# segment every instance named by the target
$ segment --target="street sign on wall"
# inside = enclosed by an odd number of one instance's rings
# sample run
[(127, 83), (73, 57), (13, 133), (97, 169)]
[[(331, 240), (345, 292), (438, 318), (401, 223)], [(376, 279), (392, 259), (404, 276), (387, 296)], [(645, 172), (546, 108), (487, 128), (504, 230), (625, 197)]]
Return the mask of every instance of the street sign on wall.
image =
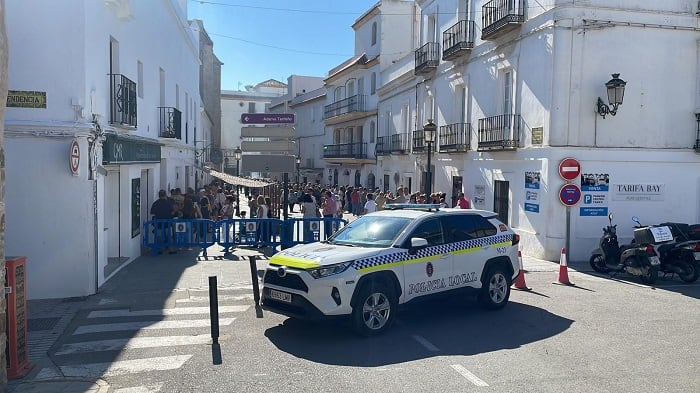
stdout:
[(254, 113), (242, 113), (241, 116), (241, 123), (246, 124), (295, 124), (295, 113), (283, 114), (255, 113)]

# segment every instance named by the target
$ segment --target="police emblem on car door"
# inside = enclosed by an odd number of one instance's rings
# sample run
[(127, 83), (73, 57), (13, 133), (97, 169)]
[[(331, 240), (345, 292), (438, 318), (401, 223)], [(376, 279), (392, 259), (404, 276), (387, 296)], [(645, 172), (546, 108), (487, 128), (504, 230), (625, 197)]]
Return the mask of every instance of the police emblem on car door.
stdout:
[(443, 227), (439, 219), (431, 218), (419, 224), (411, 233), (402, 246), (406, 250), (410, 250), (411, 238), (421, 238), (426, 239), (428, 245), (419, 249), (404, 262), (404, 296), (406, 301), (413, 298), (450, 289), (449, 280), (452, 274), (452, 256), (448, 247)]

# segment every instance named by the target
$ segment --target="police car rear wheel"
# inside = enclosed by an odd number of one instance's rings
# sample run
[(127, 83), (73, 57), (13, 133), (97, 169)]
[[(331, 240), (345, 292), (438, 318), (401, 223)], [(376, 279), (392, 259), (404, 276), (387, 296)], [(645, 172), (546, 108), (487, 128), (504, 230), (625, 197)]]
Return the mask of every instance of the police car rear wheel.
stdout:
[(381, 333), (390, 327), (394, 320), (397, 303), (393, 292), (386, 284), (379, 282), (370, 282), (363, 286), (358, 294), (358, 301), (353, 310), (352, 316), (353, 322), (353, 326), (356, 332), (364, 336), (369, 336)]
[(483, 307), (489, 309), (496, 309), (504, 307), (507, 304), (510, 293), (510, 283), (507, 276), (501, 266), (497, 266), (489, 269), (487, 273), (485, 274), (482, 288), (479, 294), (478, 300)]

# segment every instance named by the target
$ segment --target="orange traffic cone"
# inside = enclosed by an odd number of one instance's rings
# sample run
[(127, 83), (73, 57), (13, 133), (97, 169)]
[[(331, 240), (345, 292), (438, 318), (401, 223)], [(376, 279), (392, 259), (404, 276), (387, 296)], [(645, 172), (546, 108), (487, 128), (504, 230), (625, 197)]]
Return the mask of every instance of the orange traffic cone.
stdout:
[(566, 248), (562, 248), (560, 259), (560, 267), (558, 281), (554, 284), (559, 284), (572, 286), (576, 285), (569, 281), (568, 272), (568, 267), (566, 253)]
[(532, 289), (528, 288), (525, 281), (525, 272), (523, 267), (522, 256), (521, 251), (518, 251), (519, 269), (519, 273), (514, 282), (513, 285), (515, 289), (529, 291)]

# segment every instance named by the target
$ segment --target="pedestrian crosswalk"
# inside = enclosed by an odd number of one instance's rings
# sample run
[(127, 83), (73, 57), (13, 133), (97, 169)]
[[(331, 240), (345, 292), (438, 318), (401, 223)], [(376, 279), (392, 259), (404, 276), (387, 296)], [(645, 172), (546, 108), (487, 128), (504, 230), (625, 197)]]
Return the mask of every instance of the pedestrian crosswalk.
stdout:
[[(176, 300), (174, 306), (155, 309), (134, 310), (127, 308), (97, 310), (89, 312), (76, 328), (67, 332), (65, 342), (53, 351), (56, 367), (39, 370), (36, 378), (68, 377), (73, 378), (105, 378), (144, 373), (164, 372), (181, 368), (197, 353), (196, 348), (212, 344), (209, 300), (208, 296), (194, 295)], [(225, 334), (226, 328), (231, 326), (238, 317), (251, 308), (253, 295), (245, 286), (219, 296), (219, 324), (221, 333)], [(156, 393), (163, 389), (164, 383), (154, 383), (151, 373), (149, 383), (139, 386), (120, 386), (112, 391), (120, 393)]]

